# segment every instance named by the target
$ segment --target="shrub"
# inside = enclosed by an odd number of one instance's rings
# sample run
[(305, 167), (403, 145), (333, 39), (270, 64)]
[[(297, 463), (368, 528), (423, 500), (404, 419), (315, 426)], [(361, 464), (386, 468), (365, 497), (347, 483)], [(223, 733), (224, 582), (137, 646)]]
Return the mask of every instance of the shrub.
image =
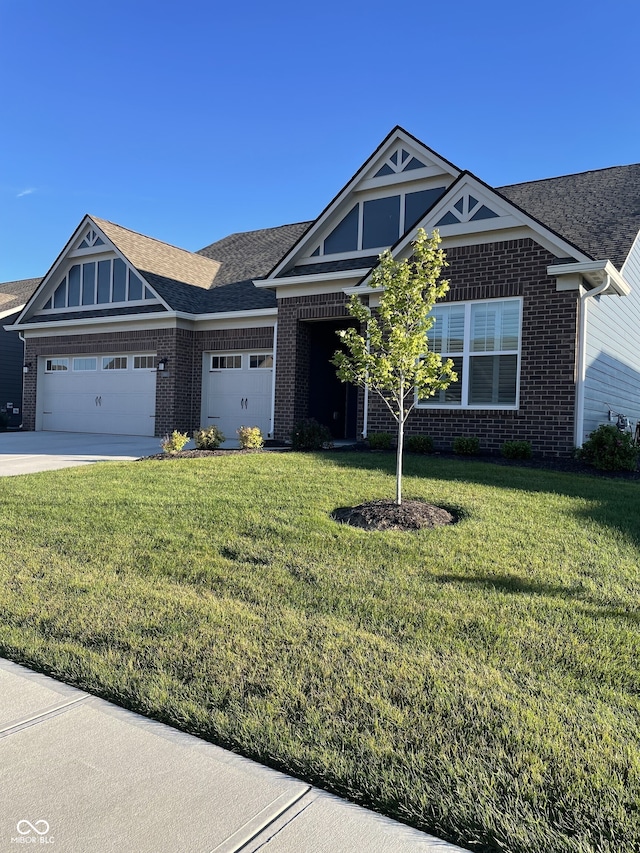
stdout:
[(164, 453), (171, 454), (178, 453), (189, 442), (189, 434), (174, 430), (171, 435), (166, 435), (161, 442), (161, 447)]
[(578, 458), (590, 465), (602, 470), (636, 470), (640, 449), (633, 444), (632, 436), (628, 433), (622, 432), (614, 425), (605, 424), (600, 426), (592, 432), (587, 440), (577, 452)]
[(434, 442), (430, 435), (412, 435), (407, 437), (406, 442), (406, 449), (410, 452), (420, 454), (425, 454), (432, 453), (434, 449)]
[(530, 459), (532, 456), (532, 450), (530, 442), (526, 441), (510, 440), (503, 443), (501, 450), (502, 456), (505, 458), (514, 460), (523, 459)]
[(305, 419), (296, 423), (291, 433), (291, 439), (293, 450), (308, 451), (319, 450), (324, 448), (328, 448), (332, 446), (332, 438), (329, 429), (325, 426), (319, 423), (314, 419)]
[(252, 427), (242, 426), (237, 431), (240, 444), (242, 449), (260, 449), (264, 446), (264, 441), (259, 427), (255, 426)]
[(460, 455), (476, 455), (479, 451), (479, 439), (474, 436), (459, 436), (453, 439), (453, 452)]
[(392, 446), (392, 437), (390, 433), (386, 432), (381, 432), (379, 433), (368, 433), (367, 440), (371, 450), (382, 450), (380, 451), (389, 450)]
[(197, 449), (204, 450), (216, 450), (225, 441), (225, 437), (221, 430), (215, 425), (202, 428), (194, 432), (194, 438)]

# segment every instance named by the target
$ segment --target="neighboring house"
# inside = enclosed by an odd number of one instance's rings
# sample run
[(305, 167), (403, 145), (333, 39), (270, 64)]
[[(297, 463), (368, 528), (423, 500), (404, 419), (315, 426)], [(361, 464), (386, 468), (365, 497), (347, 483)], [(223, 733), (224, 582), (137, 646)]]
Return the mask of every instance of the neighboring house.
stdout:
[(618, 167), (495, 189), (447, 161), (401, 128), (395, 128), (315, 221), (232, 235), (193, 254), (86, 215), (12, 327), (26, 341), (24, 428), (155, 435), (217, 423), (231, 440), (240, 425), (258, 425), (267, 436), (286, 441), (296, 420), (312, 416), (330, 427), (335, 438), (352, 438), (391, 427), (388, 414), (375, 396), (338, 382), (330, 360), (337, 346), (336, 330), (351, 322), (345, 308), (349, 293), (361, 293), (373, 308), (377, 297), (365, 284), (381, 252), (390, 246), (395, 257), (405, 257), (418, 227), (439, 229), (448, 260), (449, 295), (436, 309), (429, 345), (454, 360), (460, 381), (434, 399), (419, 401), (407, 425), (408, 433), (430, 433), (440, 446), (449, 446), (456, 435), (478, 435), (484, 448), (495, 451), (506, 439), (526, 439), (542, 454), (566, 454), (614, 410), (637, 422), (640, 412), (640, 165)]
[(4, 324), (11, 324), (15, 321), (42, 279), (35, 278), (0, 284), (0, 422), (7, 425), (9, 429), (19, 428), (22, 423), (22, 399), (24, 343), (16, 333), (5, 331)]

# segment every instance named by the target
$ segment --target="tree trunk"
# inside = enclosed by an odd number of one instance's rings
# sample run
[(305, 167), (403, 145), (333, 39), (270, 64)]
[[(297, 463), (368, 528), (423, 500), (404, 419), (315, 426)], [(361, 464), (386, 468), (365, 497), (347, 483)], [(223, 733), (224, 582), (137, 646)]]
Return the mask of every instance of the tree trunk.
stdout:
[(400, 397), (398, 424), (397, 447), (396, 472), (396, 505), (402, 505), (402, 473), (403, 451), (404, 415), (404, 402), (403, 385), (402, 383)]

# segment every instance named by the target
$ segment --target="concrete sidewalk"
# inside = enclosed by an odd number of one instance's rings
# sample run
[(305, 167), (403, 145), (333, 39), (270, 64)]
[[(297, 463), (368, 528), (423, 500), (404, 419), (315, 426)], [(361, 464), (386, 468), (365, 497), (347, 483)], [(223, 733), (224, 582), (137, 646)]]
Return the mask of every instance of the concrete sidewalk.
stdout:
[(231, 853), (235, 851), (281, 853), (462, 853), (460, 848), (332, 796), (301, 781), (262, 766), (199, 739), (130, 712), (13, 663), (0, 659), (0, 852), (22, 850), (21, 844), (52, 844), (58, 853), (130, 853)]

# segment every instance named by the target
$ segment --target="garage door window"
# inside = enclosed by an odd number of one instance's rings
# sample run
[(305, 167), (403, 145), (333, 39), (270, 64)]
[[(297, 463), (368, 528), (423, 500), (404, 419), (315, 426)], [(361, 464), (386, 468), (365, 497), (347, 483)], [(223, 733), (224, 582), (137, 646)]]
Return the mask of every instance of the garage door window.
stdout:
[(155, 366), (155, 355), (145, 355), (143, 356), (134, 356), (134, 370), (141, 369), (153, 369)]
[(73, 358), (73, 371), (97, 371), (97, 358), (93, 357), (87, 357), (85, 358)]
[(102, 362), (102, 370), (127, 370), (128, 366), (128, 360), (126, 356), (122, 357), (103, 357)]
[(46, 360), (45, 369), (47, 373), (59, 371), (67, 371), (68, 369), (69, 362), (68, 358), (54, 358)]
[(273, 367), (273, 354), (252, 354), (250, 357), (250, 369), (268, 369)]
[(211, 357), (211, 370), (240, 369), (242, 368), (242, 355), (216, 355)]

